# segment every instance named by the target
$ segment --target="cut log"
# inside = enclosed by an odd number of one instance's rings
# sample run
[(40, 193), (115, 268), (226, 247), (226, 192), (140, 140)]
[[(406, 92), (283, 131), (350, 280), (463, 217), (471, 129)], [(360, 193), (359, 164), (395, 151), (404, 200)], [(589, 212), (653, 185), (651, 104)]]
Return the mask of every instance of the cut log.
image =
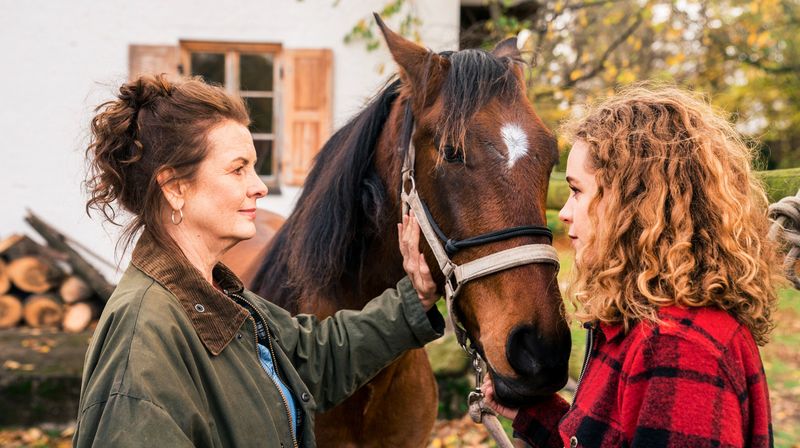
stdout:
[(93, 293), (92, 289), (89, 286), (84, 280), (77, 276), (72, 275), (67, 277), (60, 286), (59, 290), (59, 294), (65, 304), (71, 304), (88, 299)]
[(58, 327), (61, 323), (63, 315), (63, 307), (61, 302), (55, 295), (43, 294), (40, 295), (34, 294), (25, 299), (23, 306), (23, 313), (26, 324), (34, 328), (45, 327)]
[(80, 332), (86, 329), (99, 314), (99, 308), (95, 303), (85, 302), (78, 302), (65, 307), (62, 323), (62, 327), (64, 331), (74, 333)]
[(61, 261), (66, 261), (66, 255), (58, 251), (40, 244), (25, 235), (19, 234), (14, 234), (0, 241), (0, 254), (7, 260), (11, 260), (27, 256), (37, 255), (42, 257), (55, 259)]
[(74, 273), (84, 279), (103, 301), (107, 301), (115, 287), (109, 283), (101, 274), (67, 243), (67, 238), (28, 210), (28, 215), (25, 219), (48, 243), (52, 247), (67, 254), (69, 263), (72, 268)]
[(22, 291), (34, 293), (42, 293), (47, 291), (58, 285), (63, 277), (63, 271), (52, 260), (37, 256), (26, 256), (12, 261), (7, 268), (8, 275), (12, 282)]
[(4, 294), (11, 288), (11, 283), (7, 271), (7, 266), (5, 262), (0, 259), (0, 294)]
[(20, 299), (12, 295), (4, 295), (0, 297), (0, 329), (10, 328), (16, 326), (22, 318), (23, 312), (23, 307)]

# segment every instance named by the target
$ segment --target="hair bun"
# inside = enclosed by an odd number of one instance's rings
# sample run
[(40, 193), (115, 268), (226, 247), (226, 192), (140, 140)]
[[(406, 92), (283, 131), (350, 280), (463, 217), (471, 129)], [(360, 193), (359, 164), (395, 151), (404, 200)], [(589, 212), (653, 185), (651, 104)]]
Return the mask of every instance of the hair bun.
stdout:
[(174, 85), (168, 80), (165, 74), (155, 76), (151, 75), (145, 75), (132, 82), (126, 83), (121, 86), (118, 98), (123, 101), (130, 107), (137, 111), (147, 106), (159, 98), (167, 97), (171, 95), (174, 89)]

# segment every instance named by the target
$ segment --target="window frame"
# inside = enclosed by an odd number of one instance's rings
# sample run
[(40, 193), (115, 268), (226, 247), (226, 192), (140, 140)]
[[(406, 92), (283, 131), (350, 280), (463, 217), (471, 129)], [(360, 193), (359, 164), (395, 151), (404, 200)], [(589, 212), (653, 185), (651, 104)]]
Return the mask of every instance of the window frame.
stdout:
[[(260, 176), (268, 187), (271, 193), (279, 194), (282, 155), (283, 119), (281, 95), (282, 91), (281, 60), (283, 48), (280, 43), (227, 42), (221, 41), (179, 40), (180, 54), (180, 72), (187, 76), (191, 74), (191, 54), (196, 52), (209, 53), (225, 53), (225, 90), (233, 95), (257, 98), (273, 98), (273, 133), (252, 133), (254, 140), (266, 140), (272, 142), (272, 159), (273, 174)], [(239, 91), (238, 86), (240, 78), (239, 65), (241, 53), (267, 53), (273, 55), (273, 84), (271, 93), (260, 91)]]

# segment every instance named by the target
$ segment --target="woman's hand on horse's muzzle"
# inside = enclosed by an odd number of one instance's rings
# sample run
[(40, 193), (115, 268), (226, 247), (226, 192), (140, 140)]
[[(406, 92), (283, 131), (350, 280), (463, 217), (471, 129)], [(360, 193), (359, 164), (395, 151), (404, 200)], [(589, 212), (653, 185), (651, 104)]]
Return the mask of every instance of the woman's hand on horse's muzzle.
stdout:
[(426, 312), (434, 305), (439, 298), (434, 281), (431, 274), (430, 269), (423, 255), (419, 250), (420, 232), (420, 228), (415, 216), (412, 214), (403, 216), (403, 222), (398, 224), (398, 233), (400, 250), (403, 257), (403, 267), (410, 279)]
[(481, 390), (484, 396), (484, 403), (498, 414), (510, 419), (514, 420), (518, 412), (518, 409), (509, 408), (499, 404), (495, 401), (493, 384), (490, 375), (485, 375), (481, 386)]

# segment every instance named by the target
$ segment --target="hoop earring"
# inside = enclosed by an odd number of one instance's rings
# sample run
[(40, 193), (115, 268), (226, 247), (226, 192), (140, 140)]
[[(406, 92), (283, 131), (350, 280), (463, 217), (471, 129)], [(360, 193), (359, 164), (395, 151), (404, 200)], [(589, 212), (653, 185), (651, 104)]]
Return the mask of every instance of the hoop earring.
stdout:
[(176, 223), (175, 216), (175, 212), (177, 211), (173, 209), (171, 215), (171, 222), (175, 225), (179, 225), (183, 220), (183, 216), (182, 209), (178, 209), (177, 212), (178, 210), (180, 218)]

